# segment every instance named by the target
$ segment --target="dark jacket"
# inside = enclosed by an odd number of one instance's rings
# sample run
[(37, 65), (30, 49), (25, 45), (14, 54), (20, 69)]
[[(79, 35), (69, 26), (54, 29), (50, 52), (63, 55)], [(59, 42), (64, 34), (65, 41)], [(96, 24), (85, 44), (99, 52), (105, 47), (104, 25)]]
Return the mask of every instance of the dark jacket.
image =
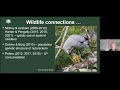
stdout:
[[(111, 48), (109, 51), (113, 51)], [(117, 51), (116, 48), (115, 51)]]

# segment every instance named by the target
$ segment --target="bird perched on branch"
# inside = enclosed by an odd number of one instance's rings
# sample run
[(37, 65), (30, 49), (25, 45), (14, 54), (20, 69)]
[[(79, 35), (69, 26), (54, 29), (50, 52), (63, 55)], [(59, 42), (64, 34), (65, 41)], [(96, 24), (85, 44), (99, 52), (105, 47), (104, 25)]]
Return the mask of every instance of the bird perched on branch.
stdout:
[(88, 39), (82, 36), (74, 34), (75, 35), (72, 35), (67, 39), (63, 45), (63, 49), (66, 53), (70, 55), (73, 48), (75, 48), (79, 50), (82, 48), (89, 47), (88, 43)]

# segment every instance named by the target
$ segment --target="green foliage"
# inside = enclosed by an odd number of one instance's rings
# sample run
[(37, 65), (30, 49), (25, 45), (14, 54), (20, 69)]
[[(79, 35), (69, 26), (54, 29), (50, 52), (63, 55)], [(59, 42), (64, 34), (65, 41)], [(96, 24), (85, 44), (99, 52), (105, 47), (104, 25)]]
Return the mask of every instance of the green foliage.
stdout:
[(55, 62), (55, 64), (56, 70), (60, 70), (64, 67), (69, 65), (72, 64), (71, 59), (70, 61), (69, 54), (68, 56), (65, 52), (61, 51), (61, 54), (60, 52), (59, 56)]

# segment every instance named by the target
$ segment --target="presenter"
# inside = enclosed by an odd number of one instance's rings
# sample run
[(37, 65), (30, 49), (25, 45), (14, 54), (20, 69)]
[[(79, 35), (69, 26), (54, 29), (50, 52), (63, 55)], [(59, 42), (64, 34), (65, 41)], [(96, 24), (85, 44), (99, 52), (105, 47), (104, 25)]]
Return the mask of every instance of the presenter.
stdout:
[(116, 44), (115, 43), (111, 43), (110, 45), (111, 49), (108, 51), (117, 51), (116, 48)]

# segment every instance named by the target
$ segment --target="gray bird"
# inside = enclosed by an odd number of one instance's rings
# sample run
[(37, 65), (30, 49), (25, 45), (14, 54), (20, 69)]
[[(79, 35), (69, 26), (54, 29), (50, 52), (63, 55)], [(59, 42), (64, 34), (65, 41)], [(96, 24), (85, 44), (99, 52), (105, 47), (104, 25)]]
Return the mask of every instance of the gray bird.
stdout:
[(73, 48), (75, 48), (79, 50), (82, 48), (84, 48), (89, 47), (88, 43), (88, 39), (84, 37), (79, 35), (74, 34), (70, 36), (65, 42), (63, 46), (63, 50), (68, 54), (70, 54)]

